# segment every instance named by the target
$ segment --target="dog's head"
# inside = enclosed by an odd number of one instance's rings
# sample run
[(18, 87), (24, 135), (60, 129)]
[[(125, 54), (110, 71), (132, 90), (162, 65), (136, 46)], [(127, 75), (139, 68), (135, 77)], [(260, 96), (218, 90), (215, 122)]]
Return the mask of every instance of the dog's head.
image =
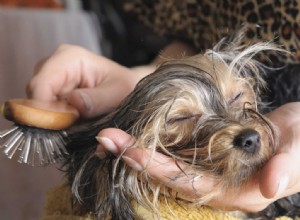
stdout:
[(276, 146), (276, 128), (258, 111), (261, 105), (260, 98), (260, 91), (265, 86), (261, 75), (262, 65), (252, 58), (257, 53), (273, 46), (261, 43), (246, 47), (241, 51), (234, 48), (230, 51), (230, 45), (222, 51), (209, 50), (204, 54), (178, 60), (167, 61), (158, 68), (156, 72), (143, 80), (135, 91), (148, 91), (139, 97), (140, 101), (137, 101), (134, 93), (130, 100), (135, 99), (136, 105), (131, 106), (132, 111), (140, 112), (140, 116), (132, 128), (131, 132), (137, 139), (137, 146), (153, 148), (189, 165), (200, 175), (211, 175), (221, 180), (223, 186), (238, 186), (250, 177), (254, 170), (259, 169), (270, 157), (274, 153)]
[[(278, 50), (274, 45), (267, 43), (259, 43), (252, 45), (237, 46), (236, 42), (226, 44), (222, 42), (204, 54), (177, 60), (170, 60), (164, 63), (153, 73), (143, 79), (129, 96), (115, 112), (93, 124), (87, 132), (74, 135), (75, 139), (70, 143), (71, 164), (69, 171), (74, 193), (89, 205), (100, 216), (108, 215), (113, 216), (121, 215), (130, 205), (130, 197), (155, 210), (154, 206), (159, 186), (152, 182), (151, 177), (144, 178), (148, 172), (137, 172), (129, 167), (118, 158), (110, 157), (101, 161), (93, 155), (97, 145), (96, 141), (90, 141), (101, 129), (114, 126), (123, 129), (135, 137), (136, 141), (135, 147), (148, 148), (165, 154), (184, 164), (196, 175), (202, 176), (206, 175), (219, 179), (221, 191), (231, 187), (238, 188), (258, 169), (268, 160), (275, 150), (277, 144), (274, 126), (259, 112), (260, 102), (260, 92), (264, 85), (262, 77), (263, 66), (253, 58), (256, 54), (265, 50)], [(90, 140), (84, 144), (80, 137)], [(215, 190), (214, 195), (220, 191)]]

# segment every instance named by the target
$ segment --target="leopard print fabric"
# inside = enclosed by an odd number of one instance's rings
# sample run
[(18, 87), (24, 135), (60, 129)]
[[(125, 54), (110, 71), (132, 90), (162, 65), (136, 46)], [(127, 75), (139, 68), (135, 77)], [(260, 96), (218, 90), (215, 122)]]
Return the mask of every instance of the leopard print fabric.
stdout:
[(124, 10), (135, 13), (139, 19), (159, 34), (175, 38), (189, 41), (200, 51), (210, 48), (224, 36), (229, 33), (238, 29), (245, 24), (249, 27), (246, 36), (246, 41), (250, 43), (254, 41), (261, 40), (274, 41), (288, 50), (292, 52), (290, 56), (275, 56), (269, 53), (269, 56), (274, 63), (299, 63), (300, 59), (300, 14), (299, 16), (300, 3), (296, 0), (232, 0), (135, 0), (125, 0)]

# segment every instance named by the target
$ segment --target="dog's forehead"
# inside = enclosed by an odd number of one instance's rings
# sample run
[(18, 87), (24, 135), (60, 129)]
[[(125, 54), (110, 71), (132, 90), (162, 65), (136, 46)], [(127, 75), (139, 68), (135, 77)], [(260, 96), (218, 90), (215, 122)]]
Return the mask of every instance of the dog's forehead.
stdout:
[(233, 96), (234, 96), (242, 90), (245, 85), (244, 86), (245, 79), (241, 79), (241, 76), (236, 73), (232, 71), (230, 71), (229, 66), (227, 63), (221, 62), (210, 57), (202, 56), (194, 56), (196, 57), (191, 57), (190, 65), (193, 65), (198, 68), (202, 70), (198, 73), (205, 75), (212, 80), (211, 82), (215, 84), (218, 89), (218, 90), (224, 97), (224, 99), (229, 99)]
[[(158, 69), (152, 76), (148, 77), (146, 83), (140, 86), (142, 88), (141, 91), (145, 91), (147, 87), (151, 95), (150, 99), (166, 100), (167, 96), (171, 101), (174, 100), (179, 103), (182, 99), (178, 99), (182, 96), (187, 96), (185, 97), (191, 101), (188, 102), (198, 103), (198, 109), (204, 114), (210, 115), (212, 114), (217, 115), (222, 114), (228, 110), (229, 103), (241, 93), (246, 94), (245, 89), (252, 90), (249, 86), (245, 85), (246, 79), (241, 78), (241, 76), (229, 70), (229, 65), (219, 60), (214, 60), (202, 55), (185, 59), (166, 62), (161, 66)], [(252, 102), (252, 97), (249, 96), (242, 99), (235, 107), (243, 106), (243, 101)]]

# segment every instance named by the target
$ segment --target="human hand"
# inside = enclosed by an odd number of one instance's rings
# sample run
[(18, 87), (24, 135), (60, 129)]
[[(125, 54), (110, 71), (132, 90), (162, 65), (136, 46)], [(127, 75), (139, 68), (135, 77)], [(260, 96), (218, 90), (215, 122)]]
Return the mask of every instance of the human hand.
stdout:
[[(238, 193), (235, 189), (226, 192), (211, 201), (209, 205), (226, 210), (241, 210), (251, 212), (256, 212), (263, 209), (273, 202), (280, 198), (296, 193), (300, 191), (300, 170), (298, 169), (300, 162), (298, 158), (300, 154), (300, 103), (290, 103), (281, 107), (266, 116), (278, 127), (280, 132), (280, 146), (275, 154), (261, 171), (257, 172)], [(215, 189), (218, 183), (217, 181), (205, 176), (201, 178), (188, 177), (176, 178), (185, 166), (180, 164), (181, 170), (173, 159), (159, 153), (155, 153), (154, 159), (149, 164), (150, 153), (147, 149), (135, 148), (130, 148), (125, 151), (121, 158), (131, 167), (139, 171), (146, 170), (147, 174), (156, 181), (177, 192), (180, 197), (191, 200), (195, 199), (198, 193), (204, 194)], [(112, 128), (103, 130), (98, 134), (98, 139), (100, 144), (95, 153), (101, 158), (105, 157), (105, 152), (108, 151), (113, 154), (118, 155), (122, 152), (126, 146), (134, 141), (132, 137), (119, 129)], [(170, 181), (170, 179), (176, 179), (176, 181)]]
[(29, 82), (27, 86), (27, 93), (29, 98), (40, 100), (50, 100), (65, 99), (80, 112), (83, 117), (93, 117), (100, 114), (109, 112), (117, 106), (133, 89), (135, 85), (140, 79), (144, 77), (145, 73), (151, 73), (151, 68), (141, 68), (137, 71), (122, 66), (117, 63), (102, 56), (97, 55), (80, 47), (71, 45), (60, 45), (50, 57), (40, 62), (36, 67), (34, 76)]

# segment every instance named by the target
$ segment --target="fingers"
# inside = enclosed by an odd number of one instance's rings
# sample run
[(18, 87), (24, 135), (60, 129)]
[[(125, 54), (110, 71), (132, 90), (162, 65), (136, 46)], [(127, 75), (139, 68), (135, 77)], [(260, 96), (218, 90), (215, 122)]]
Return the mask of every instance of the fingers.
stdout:
[(110, 129), (105, 129), (101, 131), (100, 132), (97, 137), (96, 137), (99, 142), (96, 152), (102, 152), (106, 150), (108, 150), (108, 152), (113, 154), (118, 155), (126, 149), (126, 147), (132, 146), (134, 144), (135, 140), (134, 138), (125, 132), (119, 129), (113, 128), (108, 128)]
[(102, 152), (108, 151), (116, 155), (120, 155), (123, 151), (122, 158), (127, 165), (138, 171), (144, 171), (155, 181), (169, 188), (173, 191), (178, 192), (180, 197), (192, 199), (198, 198), (200, 194), (204, 194), (213, 190), (216, 183), (215, 181), (208, 177), (200, 176), (183, 164), (175, 161), (174, 159), (149, 149), (132, 147), (136, 141), (132, 137), (123, 131), (118, 129), (110, 128), (112, 129), (105, 129), (100, 132), (97, 137), (99, 144), (96, 154), (102, 157), (106, 154)]
[(81, 115), (86, 118), (91, 118), (101, 114), (110, 112), (117, 107), (122, 100), (129, 94), (132, 88), (128, 82), (128, 80), (124, 80), (123, 81), (121, 77), (113, 82), (103, 82), (99, 85), (93, 88), (78, 88), (73, 90), (67, 95), (67, 99), (69, 103), (73, 106), (78, 109)]
[(50, 57), (39, 62), (35, 69), (35, 73), (32, 79), (28, 82), (26, 90), (28, 97), (35, 99), (44, 100), (55, 100), (62, 96), (64, 96), (70, 91), (80, 84), (82, 73), (86, 65), (85, 59), (89, 59), (89, 52), (80, 47), (69, 45), (62, 45), (58, 47)]
[(272, 198), (276, 197), (281, 196), (287, 188), (290, 180), (290, 171), (289, 173), (290, 165), (286, 163), (288, 163), (288, 155), (282, 154), (281, 155), (277, 155), (273, 157), (263, 169), (261, 174), (260, 181), (260, 189), (263, 196), (267, 198)]
[(300, 175), (298, 167), (300, 166), (299, 159), (295, 155), (299, 155), (300, 152), (297, 154), (292, 155), (288, 153), (284, 153), (276, 155), (269, 161), (262, 171), (260, 182), (260, 186), (261, 192), (265, 198), (275, 198), (277, 199), (291, 195), (300, 191), (300, 183), (299, 185)]
[(299, 103), (290, 103), (283, 106), (268, 114), (268, 118), (278, 127), (280, 135), (279, 146), (277, 150), (276, 155), (270, 159), (270, 160), (263, 169), (261, 173), (260, 181), (260, 185), (261, 193), (267, 198), (276, 198), (278, 199), (295, 193), (300, 191), (300, 184), (298, 184), (300, 177), (300, 172), (298, 168), (300, 166), (300, 162), (298, 158), (300, 154), (300, 128), (299, 124), (300, 120), (300, 113), (299, 109), (300, 105)]
[(77, 108), (83, 117), (93, 117), (102, 113), (107, 113), (116, 107), (132, 90), (136, 82), (139, 77), (132, 74), (130, 70), (104, 57), (92, 53), (80, 47), (68, 45), (62, 45), (47, 59), (40, 62), (36, 67), (37, 72), (27, 85), (27, 94), (29, 98), (41, 100), (49, 100), (66, 99), (72, 105)]
[(47, 58), (42, 59), (39, 61), (38, 62), (35, 66), (34, 69), (34, 75), (35, 75), (40, 72), (41, 68), (42, 68), (49, 58), (50, 57), (45, 57)]

